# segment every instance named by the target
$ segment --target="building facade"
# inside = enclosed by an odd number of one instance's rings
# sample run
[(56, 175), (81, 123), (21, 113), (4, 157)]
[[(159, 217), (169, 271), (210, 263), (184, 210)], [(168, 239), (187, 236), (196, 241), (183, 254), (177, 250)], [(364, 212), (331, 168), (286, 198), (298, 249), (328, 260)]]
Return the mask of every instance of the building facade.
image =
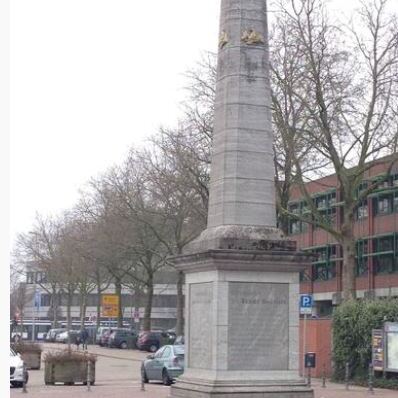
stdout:
[[(172, 271), (159, 273), (155, 279), (154, 291), (152, 303), (151, 322), (152, 327), (156, 329), (172, 329), (176, 324), (177, 291), (176, 284), (176, 273)], [(37, 270), (33, 264), (26, 269), (27, 298), (23, 316), (25, 320), (47, 321), (51, 321), (52, 317), (51, 297), (49, 293), (50, 287), (46, 286), (45, 273)], [(133, 290), (122, 286), (121, 300), (123, 315), (123, 321), (125, 325), (129, 324), (134, 325), (139, 328), (142, 322), (144, 315), (144, 306), (147, 298), (145, 291), (137, 293)], [(93, 287), (93, 290), (85, 297), (86, 303), (85, 321), (95, 323), (97, 319), (97, 305), (101, 302), (101, 298), (96, 292), (97, 289)], [(82, 297), (77, 290), (72, 297), (71, 315), (72, 321), (76, 323), (80, 322)], [(61, 290), (58, 295), (57, 316), (57, 320), (62, 324), (66, 324), (66, 295)], [(115, 294), (115, 289), (114, 284), (110, 283), (100, 294)], [(109, 321), (115, 321), (115, 319), (100, 317), (101, 323), (105, 324)], [(138, 317), (134, 316), (138, 311)], [(42, 332), (47, 331), (43, 328)]]
[[(356, 208), (354, 231), (356, 239), (356, 290), (358, 298), (369, 298), (393, 296), (398, 296), (398, 164), (390, 171), (389, 176), (385, 178), (391, 159), (386, 159), (385, 163), (378, 161), (367, 172), (360, 189), (366, 189), (369, 183), (378, 180), (377, 188), (363, 200), (360, 206)], [(334, 306), (341, 302), (342, 293), (342, 265), (343, 257), (342, 248), (330, 234), (307, 223), (291, 220), (289, 224), (289, 237), (297, 241), (298, 248), (302, 250), (312, 252), (315, 256), (311, 266), (306, 272), (302, 273), (300, 289), (301, 293), (313, 293), (315, 304), (313, 315), (317, 317), (326, 317), (331, 315)], [(327, 177), (308, 183), (307, 188), (317, 209), (330, 219), (337, 229), (342, 221), (342, 203), (336, 175), (332, 175)], [(289, 210), (297, 214), (304, 214), (309, 211), (298, 188), (294, 188), (292, 192)]]

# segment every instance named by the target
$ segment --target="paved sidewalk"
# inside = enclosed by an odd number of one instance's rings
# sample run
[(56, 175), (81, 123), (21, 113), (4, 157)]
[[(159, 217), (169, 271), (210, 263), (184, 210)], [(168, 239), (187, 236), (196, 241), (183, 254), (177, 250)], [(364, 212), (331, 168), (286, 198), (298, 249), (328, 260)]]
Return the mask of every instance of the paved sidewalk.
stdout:
[(382, 389), (374, 389), (374, 394), (369, 393), (367, 389), (362, 387), (354, 386), (350, 385), (348, 391), (345, 388), (345, 384), (340, 384), (332, 383), (328, 381), (326, 383), (326, 388), (322, 388), (322, 381), (318, 379), (312, 379), (312, 386), (315, 392), (315, 398), (368, 398), (373, 397), (394, 398), (398, 398), (398, 391)]
[[(59, 385), (55, 386), (44, 386), (44, 364), (40, 370), (29, 370), (30, 379), (27, 387), (28, 393), (22, 395), (22, 389), (10, 388), (10, 396), (14, 398), (18, 397), (35, 398), (85, 398), (89, 397), (98, 398), (165, 398), (169, 396), (170, 388), (154, 381), (145, 385), (145, 391), (141, 391), (140, 365), (142, 361), (149, 353), (136, 350), (123, 350), (102, 348), (97, 346), (89, 346), (89, 351), (98, 355), (98, 361), (96, 365), (96, 383), (91, 388), (91, 392), (87, 391), (87, 387), (82, 385), (70, 386)], [(375, 389), (374, 395), (369, 394), (366, 388), (350, 386), (348, 392), (343, 384), (337, 384), (327, 381), (326, 388), (322, 388), (321, 380), (313, 378), (312, 383), (316, 398), (368, 398), (372, 397), (383, 398), (398, 398), (398, 391)], [(64, 349), (66, 345), (56, 344), (43, 344), (44, 351)]]

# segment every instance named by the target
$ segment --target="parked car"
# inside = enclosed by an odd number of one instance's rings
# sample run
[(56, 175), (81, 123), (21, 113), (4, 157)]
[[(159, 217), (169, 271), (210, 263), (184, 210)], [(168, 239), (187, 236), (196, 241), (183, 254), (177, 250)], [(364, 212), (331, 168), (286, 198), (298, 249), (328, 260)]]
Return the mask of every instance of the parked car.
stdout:
[(65, 332), (65, 328), (58, 328), (56, 329), (50, 329), (47, 333), (45, 339), (46, 342), (55, 342), (56, 340), (56, 336), (61, 333)]
[(139, 333), (137, 344), (137, 348), (140, 350), (145, 350), (151, 352), (155, 352), (162, 346), (170, 342), (170, 337), (168, 333), (163, 331), (143, 331)]
[[(63, 331), (63, 332), (56, 335), (56, 342), (61, 343), (67, 343), (68, 341), (68, 331)], [(71, 344), (76, 344), (77, 339), (80, 335), (80, 331), (74, 330), (70, 330), (69, 335), (70, 333), (70, 340)]]
[(102, 344), (102, 337), (105, 332), (109, 332), (111, 329), (115, 329), (113, 328), (100, 326), (97, 330), (95, 338), (95, 343), (101, 346)]
[(141, 375), (143, 383), (147, 383), (151, 380), (162, 380), (164, 385), (169, 385), (179, 376), (184, 372), (184, 345), (165, 345), (158, 350), (155, 354), (148, 355), (147, 359), (143, 361), (141, 368)]
[(101, 338), (100, 343), (99, 345), (103, 347), (108, 347), (108, 343), (111, 333), (117, 328), (110, 328), (112, 329), (105, 330), (102, 334)]
[(177, 336), (173, 344), (176, 345), (184, 345), (185, 341), (185, 339), (183, 335), (179, 335), (181, 336)]
[(115, 347), (123, 349), (132, 348), (136, 348), (136, 344), (138, 336), (136, 331), (134, 330), (122, 328), (117, 328), (111, 332), (108, 341), (108, 346), (111, 348)]
[(29, 378), (28, 371), (24, 367), (24, 363), (19, 354), (17, 354), (14, 350), (10, 348), (10, 384), (14, 387), (23, 387), (23, 382), (27, 383)]

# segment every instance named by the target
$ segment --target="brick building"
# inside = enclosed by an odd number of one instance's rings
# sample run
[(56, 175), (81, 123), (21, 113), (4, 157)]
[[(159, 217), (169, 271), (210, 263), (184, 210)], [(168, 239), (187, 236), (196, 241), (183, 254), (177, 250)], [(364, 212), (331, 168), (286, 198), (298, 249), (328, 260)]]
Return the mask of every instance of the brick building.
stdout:
[[(377, 187), (361, 204), (356, 210), (354, 227), (356, 240), (356, 290), (358, 298), (368, 298), (398, 296), (398, 161), (386, 178), (386, 174), (391, 158), (386, 159), (385, 163), (379, 160), (366, 174), (360, 189), (365, 189), (370, 181), (380, 180)], [(298, 248), (316, 254), (311, 267), (301, 274), (300, 293), (312, 293), (314, 300), (313, 317), (306, 334), (311, 350), (318, 352), (320, 366), (325, 367), (330, 375), (330, 350), (324, 349), (330, 342), (330, 333), (325, 333), (333, 308), (341, 302), (342, 292), (342, 248), (330, 234), (307, 223), (291, 220), (289, 224), (289, 237), (297, 241)], [(329, 217), (331, 221), (338, 227), (342, 219), (342, 211), (340, 195), (336, 175), (331, 175), (309, 183), (307, 187), (318, 210)], [(294, 188), (292, 192), (289, 210), (302, 215), (309, 211), (298, 188)], [(323, 339), (316, 340), (319, 330), (322, 330)], [(320, 376), (323, 370), (319, 367), (314, 374)], [(322, 341), (322, 348), (316, 341)]]

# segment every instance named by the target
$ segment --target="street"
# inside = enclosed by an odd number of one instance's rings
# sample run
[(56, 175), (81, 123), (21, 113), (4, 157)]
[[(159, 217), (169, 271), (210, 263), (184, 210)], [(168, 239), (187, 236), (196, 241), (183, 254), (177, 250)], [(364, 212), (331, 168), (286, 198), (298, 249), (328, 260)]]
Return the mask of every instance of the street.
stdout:
[[(51, 386), (44, 386), (44, 366), (43, 362), (40, 370), (30, 370), (26, 397), (43, 398), (63, 397), (82, 398), (90, 394), (97, 398), (164, 398), (168, 397), (170, 388), (158, 382), (151, 382), (145, 385), (145, 391), (141, 391), (141, 385), (140, 370), (141, 362), (149, 353), (136, 350), (125, 350), (104, 348), (97, 346), (89, 346), (89, 352), (97, 354), (98, 358), (96, 365), (96, 383), (89, 392), (87, 386), (78, 385), (70, 386), (59, 385)], [(363, 398), (372, 396), (366, 388), (351, 386), (347, 392), (345, 386), (327, 382), (326, 388), (322, 388), (320, 380), (313, 379), (313, 386), (315, 393), (315, 398)], [(375, 389), (374, 397), (393, 398), (398, 397), (398, 391)], [(43, 344), (44, 351), (63, 349), (67, 347), (62, 344)], [(22, 392), (21, 388), (10, 388), (10, 397), (20, 397)]]

